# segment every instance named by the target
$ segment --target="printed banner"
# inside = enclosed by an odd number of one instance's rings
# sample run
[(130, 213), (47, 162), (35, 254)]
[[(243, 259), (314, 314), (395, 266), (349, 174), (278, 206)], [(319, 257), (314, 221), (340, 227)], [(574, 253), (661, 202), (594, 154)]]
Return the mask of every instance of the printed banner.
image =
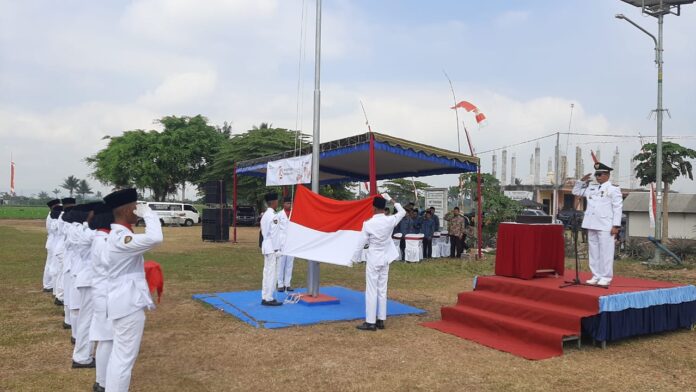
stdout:
[(266, 186), (290, 185), (310, 183), (311, 179), (312, 156), (309, 154), (307, 155), (268, 162), (266, 176)]

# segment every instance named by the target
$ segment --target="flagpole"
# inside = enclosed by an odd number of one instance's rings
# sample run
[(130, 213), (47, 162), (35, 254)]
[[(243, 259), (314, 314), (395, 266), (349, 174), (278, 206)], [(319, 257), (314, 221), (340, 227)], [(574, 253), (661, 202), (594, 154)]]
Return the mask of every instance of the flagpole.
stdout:
[[(457, 132), (458, 152), (461, 152), (460, 139), (460, 133), (459, 122), (457, 106), (457, 101), (452, 82), (445, 70), (443, 68), (443, 73), (447, 79), (449, 83), (453, 97), (454, 107), (456, 118)], [(468, 139), (468, 134), (467, 137)]]
[[(312, 192), (319, 194), (319, 170), (320, 148), (320, 82), (321, 36), (321, 0), (316, 0), (316, 20), (315, 43), (315, 75), (313, 121), (312, 165)], [(318, 261), (308, 261), (307, 282), (307, 286), (308, 293), (313, 297), (317, 297), (319, 293), (319, 287), (320, 271)]]

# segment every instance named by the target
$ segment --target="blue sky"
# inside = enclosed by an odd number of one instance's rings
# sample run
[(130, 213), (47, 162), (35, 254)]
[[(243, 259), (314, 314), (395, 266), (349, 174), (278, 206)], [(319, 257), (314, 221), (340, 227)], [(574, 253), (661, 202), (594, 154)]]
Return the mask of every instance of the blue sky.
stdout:
[[(101, 137), (137, 128), (156, 128), (152, 120), (165, 115), (205, 115), (214, 123), (231, 122), (236, 133), (262, 122), (311, 131), (313, 67), (314, 1), (304, 0), (252, 0), (20, 1), (0, 0), (0, 135), (0, 156), (6, 163), (13, 153), (18, 170), (17, 189), (21, 195), (55, 188), (67, 175), (88, 176), (89, 170), (81, 159), (105, 147)], [(475, 102), (489, 117), (489, 125), (479, 131), (470, 116), (464, 116), (479, 152), (568, 129), (571, 102), (574, 106), (572, 131), (595, 134), (654, 135), (656, 122), (647, 115), (655, 107), (656, 71), (651, 40), (629, 24), (613, 17), (622, 12), (654, 33), (658, 31), (656, 21), (619, 0), (514, 1), (332, 1), (324, 1), (322, 52), (322, 141), (364, 132), (365, 128), (359, 101), (363, 101), (374, 130), (449, 149), (457, 149), (455, 114), (450, 109), (452, 98), (443, 69), (451, 76), (458, 98)], [(677, 141), (696, 149), (696, 43), (696, 5), (684, 6), (681, 16), (665, 17), (665, 104), (673, 117), (665, 120), (665, 134), (691, 136)], [(560, 142), (572, 163), (575, 145), (581, 145), (589, 162), (589, 148), (600, 148), (607, 162), (610, 152), (619, 146), (623, 181), (628, 183), (628, 156), (639, 149), (638, 140), (575, 136)], [(509, 149), (518, 159), (517, 176), (526, 179), (532, 143)], [(8, 189), (9, 163), (0, 165), (0, 192)], [(552, 152), (553, 141), (541, 141), (543, 171)], [(696, 192), (692, 181), (678, 181), (677, 190)], [(426, 179), (434, 185), (450, 185), (452, 176)], [(307, 12), (305, 19), (306, 40), (300, 40), (303, 3)], [(483, 170), (490, 170), (491, 154), (482, 154)], [(301, 42), (306, 51), (299, 74)], [(297, 85), (301, 77), (300, 105)]]

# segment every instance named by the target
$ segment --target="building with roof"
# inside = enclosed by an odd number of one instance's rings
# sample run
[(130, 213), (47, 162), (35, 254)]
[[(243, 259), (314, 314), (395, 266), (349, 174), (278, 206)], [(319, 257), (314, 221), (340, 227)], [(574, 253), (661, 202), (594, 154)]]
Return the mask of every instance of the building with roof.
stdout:
[[(696, 194), (685, 194), (671, 193), (669, 196), (669, 238), (677, 238), (696, 239)], [(649, 192), (632, 192), (624, 199), (623, 210), (627, 217), (627, 237), (646, 237), (654, 235), (654, 228), (650, 228), (650, 221), (648, 212), (649, 206)]]

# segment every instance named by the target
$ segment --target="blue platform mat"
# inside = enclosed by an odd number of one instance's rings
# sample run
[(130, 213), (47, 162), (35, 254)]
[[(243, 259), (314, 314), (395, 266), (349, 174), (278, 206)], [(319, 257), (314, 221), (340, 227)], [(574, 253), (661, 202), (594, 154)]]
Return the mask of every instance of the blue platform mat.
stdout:
[[(308, 306), (301, 303), (291, 304), (275, 307), (261, 306), (261, 290), (204, 294), (192, 295), (193, 299), (201, 301), (232, 315), (245, 322), (258, 328), (266, 328), (271, 329), (328, 322), (364, 319), (365, 311), (364, 293), (338, 286), (322, 287), (320, 293), (336, 297), (340, 300), (340, 304), (331, 304), (319, 306)], [(393, 316), (425, 313), (424, 310), (409, 306), (389, 299), (387, 309), (389, 317)], [(283, 301), (286, 297), (285, 293), (276, 293), (276, 300)], [(304, 293), (307, 289), (297, 289), (294, 293)]]

